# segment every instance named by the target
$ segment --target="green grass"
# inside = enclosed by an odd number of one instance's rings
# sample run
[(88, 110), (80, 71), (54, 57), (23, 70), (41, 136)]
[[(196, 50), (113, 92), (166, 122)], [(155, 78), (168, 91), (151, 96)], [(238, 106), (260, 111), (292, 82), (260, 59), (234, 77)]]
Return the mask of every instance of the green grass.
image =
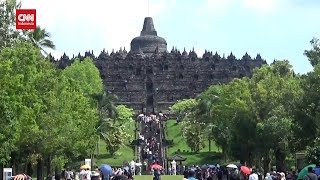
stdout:
[(161, 180), (182, 180), (184, 176), (182, 175), (161, 175)]
[(96, 164), (99, 165), (104, 164), (108, 164), (112, 166), (122, 166), (125, 161), (131, 161), (134, 157), (134, 149), (130, 148), (132, 147), (126, 146), (122, 147), (121, 149), (117, 151), (115, 155), (111, 155), (107, 152), (105, 143), (102, 141), (101, 140), (100, 147), (100, 153), (95, 160)]
[(218, 163), (221, 164), (225, 161), (222, 160), (221, 153), (219, 153), (219, 149), (218, 148), (215, 144), (213, 140), (211, 143), (211, 152), (209, 152), (209, 142), (207, 139), (205, 143), (205, 148), (203, 149), (198, 153), (193, 153), (188, 146), (183, 136), (181, 128), (181, 124), (176, 124), (176, 121), (172, 120), (168, 120), (166, 124), (166, 139), (171, 140), (173, 140), (173, 146), (169, 147), (168, 150), (168, 155), (169, 157), (174, 155), (178, 150), (181, 150), (179, 154), (188, 159), (182, 164), (189, 165), (193, 165), (198, 164), (196, 165), (205, 164), (214, 164)]
[(134, 176), (134, 180), (153, 180), (153, 176), (151, 175), (139, 175), (141, 176), (138, 175), (136, 176)]
[[(177, 176), (169, 175), (161, 175), (161, 180), (182, 180), (183, 178), (183, 176), (181, 175), (175, 175)], [(134, 176), (134, 179), (137, 180), (153, 180), (153, 176), (151, 175), (143, 175), (141, 176)]]

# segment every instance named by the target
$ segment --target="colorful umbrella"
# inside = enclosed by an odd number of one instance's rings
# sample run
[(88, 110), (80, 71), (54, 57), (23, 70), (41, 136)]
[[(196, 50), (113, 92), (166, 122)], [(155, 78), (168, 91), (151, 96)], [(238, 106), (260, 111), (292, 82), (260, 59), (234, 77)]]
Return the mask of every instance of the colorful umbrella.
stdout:
[(238, 169), (238, 167), (234, 164), (230, 164), (225, 167), (229, 168)]
[(91, 166), (87, 165), (82, 165), (80, 168), (81, 170), (86, 169), (91, 169)]
[(162, 169), (162, 166), (158, 164), (153, 164), (149, 167), (152, 169)]
[(249, 168), (245, 166), (241, 166), (240, 168), (242, 172), (243, 172), (248, 175), (252, 174), (251, 173), (251, 172)]
[(315, 164), (311, 164), (305, 167), (299, 172), (298, 176), (298, 180), (302, 180), (304, 177), (308, 172), (308, 168), (310, 167), (314, 168), (317, 166)]

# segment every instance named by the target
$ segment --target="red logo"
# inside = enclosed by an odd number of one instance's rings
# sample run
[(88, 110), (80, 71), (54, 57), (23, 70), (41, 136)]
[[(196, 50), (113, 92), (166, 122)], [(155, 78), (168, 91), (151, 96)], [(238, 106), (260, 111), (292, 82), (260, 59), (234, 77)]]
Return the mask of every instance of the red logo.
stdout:
[(36, 9), (16, 9), (16, 29), (21, 29), (25, 30), (32, 29), (36, 29)]

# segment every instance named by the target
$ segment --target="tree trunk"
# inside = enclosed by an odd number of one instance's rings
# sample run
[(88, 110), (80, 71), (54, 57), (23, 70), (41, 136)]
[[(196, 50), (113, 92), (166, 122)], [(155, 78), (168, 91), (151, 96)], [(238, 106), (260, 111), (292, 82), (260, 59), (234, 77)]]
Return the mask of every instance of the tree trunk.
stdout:
[(3, 169), (4, 167), (1, 163), (0, 166), (0, 179), (2, 179), (3, 175)]
[(26, 169), (27, 175), (32, 176), (33, 174), (32, 166), (31, 162), (28, 162), (27, 165)]
[(51, 163), (51, 156), (50, 154), (47, 158), (46, 164), (47, 170), (47, 179), (51, 179), (51, 178), (53, 175)]
[(208, 143), (209, 148), (209, 152), (211, 152), (211, 137), (208, 138), (209, 144)]
[(249, 167), (252, 167), (253, 162), (253, 158), (252, 153), (250, 150), (248, 154), (248, 158), (247, 162)]
[(221, 148), (223, 157), (225, 164), (227, 161), (227, 156), (228, 158), (227, 154), (226, 147), (224, 146)]
[(270, 165), (271, 159), (269, 154), (267, 154), (262, 158), (264, 158), (263, 161), (263, 165), (264, 175), (268, 172), (270, 171)]
[[(12, 157), (10, 161), (10, 165), (12, 166), (12, 171), (13, 175), (17, 174), (19, 166), (16, 164), (19, 164), (17, 161), (15, 157), (17, 157), (11, 153), (11, 157)], [(2, 177), (1, 175), (0, 179)], [(2, 169), (1, 170), (2, 172)]]
[(285, 160), (286, 156), (285, 151), (280, 148), (279, 148), (275, 151), (276, 163), (276, 167), (278, 172), (284, 172), (285, 170)]
[(42, 159), (38, 159), (37, 162), (37, 180), (43, 180), (43, 160)]

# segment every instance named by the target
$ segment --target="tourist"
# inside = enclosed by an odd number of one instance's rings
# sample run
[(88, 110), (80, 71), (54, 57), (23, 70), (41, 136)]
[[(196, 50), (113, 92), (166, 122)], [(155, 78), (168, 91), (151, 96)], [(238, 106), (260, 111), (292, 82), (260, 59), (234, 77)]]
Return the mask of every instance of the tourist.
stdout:
[(252, 169), (251, 174), (249, 176), (249, 180), (259, 180), (258, 176), (255, 170), (256, 169)]
[(188, 178), (186, 179), (191, 180), (198, 180), (195, 178), (196, 172), (194, 170), (190, 170), (188, 173)]
[(71, 168), (67, 168), (67, 170), (65, 172), (65, 176), (66, 180), (73, 180), (74, 176), (73, 172), (69, 169)]
[(308, 167), (308, 173), (304, 176), (303, 180), (318, 180), (318, 179), (317, 175), (313, 172), (313, 168), (312, 167)]
[(270, 174), (271, 173), (266, 173), (265, 180), (272, 180), (272, 178)]
[(25, 174), (19, 174), (17, 175), (12, 177), (13, 180), (31, 180), (33, 179), (29, 176)]

